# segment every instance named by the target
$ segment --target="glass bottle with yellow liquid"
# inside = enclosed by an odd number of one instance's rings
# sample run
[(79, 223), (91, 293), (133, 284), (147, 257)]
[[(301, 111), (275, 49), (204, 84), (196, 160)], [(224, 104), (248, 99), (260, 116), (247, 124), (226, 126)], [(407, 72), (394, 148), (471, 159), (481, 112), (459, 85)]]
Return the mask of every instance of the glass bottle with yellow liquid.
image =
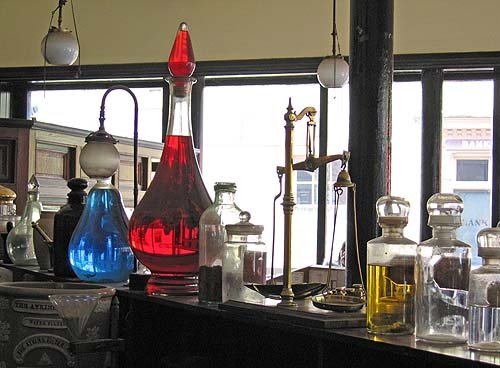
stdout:
[(376, 334), (412, 334), (415, 328), (414, 311), (414, 271), (417, 243), (404, 237), (404, 228), (407, 224), (410, 205), (404, 198), (392, 196), (382, 196), (376, 203), (379, 225), (382, 229), (382, 235), (367, 242), (367, 326), (368, 332)]

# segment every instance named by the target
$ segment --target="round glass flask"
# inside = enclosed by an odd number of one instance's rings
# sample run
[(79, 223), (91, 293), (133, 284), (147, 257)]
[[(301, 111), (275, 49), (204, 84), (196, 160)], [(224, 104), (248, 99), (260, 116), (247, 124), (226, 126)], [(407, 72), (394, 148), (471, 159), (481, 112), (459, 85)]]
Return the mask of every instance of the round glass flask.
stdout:
[(478, 248), (478, 254), (482, 259), (482, 265), (478, 268), (471, 271), (470, 279), (469, 298), (469, 328), (468, 347), (473, 350), (500, 353), (500, 228), (487, 228), (480, 231), (477, 236)]
[(410, 205), (404, 198), (392, 196), (383, 196), (377, 201), (376, 206), (378, 217), (378, 222), (383, 231), (381, 236), (367, 242), (367, 328), (370, 333), (381, 334), (412, 334), (415, 328), (414, 317), (414, 269), (417, 243), (404, 237), (404, 229), (407, 225)]
[(33, 239), (33, 233), (32, 222), (38, 222), (41, 216), (43, 207), (39, 199), (39, 182), (33, 174), (28, 184), (28, 195), (26, 205), (21, 218), (9, 233), (6, 240), (6, 247), (8, 255), (13, 264), (21, 266), (34, 266), (38, 265), (36, 257)]
[(214, 186), (215, 194), (215, 202), (205, 210), (200, 218), (199, 227), (200, 234), (199, 239), (199, 289), (198, 298), (201, 303), (218, 303), (222, 301), (222, 266), (224, 255), (224, 244), (227, 238), (225, 224), (233, 224), (239, 221), (240, 208), (235, 203), (234, 198), (236, 190), (236, 183), (217, 182)]
[(170, 105), (167, 133), (159, 165), (152, 182), (131, 216), (129, 228), (129, 238), (132, 249), (139, 261), (151, 271), (151, 275), (146, 286), (146, 293), (150, 295), (183, 295), (196, 294), (198, 290), (199, 248), (199, 223), (201, 215), (212, 203), (203, 181), (195, 153), (192, 135), (191, 120), (191, 91), (195, 78), (190, 78), (196, 66), (187, 24), (181, 23), (169, 59), (168, 66), (172, 77), (167, 79), (170, 91)]
[(470, 245), (461, 241), (456, 238), (456, 229), (462, 225), (461, 216), (463, 209), (463, 201), (459, 196), (449, 193), (437, 193), (430, 197), (427, 203), (427, 208), (429, 216), (428, 223), (432, 228), (432, 238), (422, 242), (417, 246), (416, 271), (416, 300), (416, 338), (421, 340), (440, 343), (466, 343), (468, 335), (468, 312), (467, 303), (471, 262), (471, 249)]
[(128, 242), (128, 220), (124, 210), (121, 195), (111, 182), (111, 177), (118, 168), (120, 157), (119, 153), (115, 147), (116, 140), (101, 127), (98, 131), (90, 134), (86, 139), (87, 144), (83, 147), (80, 157), (80, 164), (84, 172), (91, 178), (97, 179), (97, 183), (89, 191), (86, 204), (69, 242), (68, 254), (71, 267), (79, 279), (89, 282), (109, 283), (124, 282), (128, 280), (129, 275), (134, 269), (134, 257)]

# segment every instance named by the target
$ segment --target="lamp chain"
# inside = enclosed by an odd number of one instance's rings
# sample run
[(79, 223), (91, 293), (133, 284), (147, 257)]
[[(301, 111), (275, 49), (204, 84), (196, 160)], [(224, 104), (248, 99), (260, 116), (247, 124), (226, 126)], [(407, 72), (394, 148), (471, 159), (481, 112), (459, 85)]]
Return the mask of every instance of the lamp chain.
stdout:
[(332, 34), (332, 52), (333, 56), (336, 56), (337, 54), (336, 50), (338, 49), (338, 54), (341, 55), (340, 43), (339, 40), (337, 28), (336, 17), (336, 0), (333, 0), (333, 30), (331, 36)]

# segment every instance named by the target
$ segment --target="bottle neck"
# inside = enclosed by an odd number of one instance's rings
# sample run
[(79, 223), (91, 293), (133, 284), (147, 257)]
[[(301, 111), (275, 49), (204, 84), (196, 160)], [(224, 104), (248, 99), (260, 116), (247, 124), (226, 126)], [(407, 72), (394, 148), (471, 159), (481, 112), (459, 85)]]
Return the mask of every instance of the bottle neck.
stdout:
[(382, 229), (382, 236), (385, 237), (400, 238), (404, 237), (404, 228), (402, 227), (393, 226), (389, 226), (382, 224), (380, 224), (380, 225)]
[(435, 238), (439, 238), (456, 239), (456, 228), (454, 227), (434, 226), (432, 229), (432, 237)]
[(28, 196), (25, 208), (23, 214), (23, 218), (29, 221), (35, 221), (35, 222), (39, 220), (41, 213), (41, 205), (39, 201), (39, 192), (28, 192)]
[(234, 204), (234, 192), (227, 191), (223, 190), (219, 190), (221, 191), (216, 191), (215, 198), (215, 204), (220, 204), (225, 205)]
[(113, 189), (114, 187), (112, 183), (111, 182), (111, 177), (106, 177), (108, 178), (97, 178), (97, 182), (96, 183), (93, 187), (92, 189)]
[(169, 112), (169, 118), (167, 131), (167, 135), (180, 136), (192, 136), (191, 117), (191, 99), (192, 85), (196, 82), (196, 78), (172, 77), (167, 79), (169, 86), (170, 97)]

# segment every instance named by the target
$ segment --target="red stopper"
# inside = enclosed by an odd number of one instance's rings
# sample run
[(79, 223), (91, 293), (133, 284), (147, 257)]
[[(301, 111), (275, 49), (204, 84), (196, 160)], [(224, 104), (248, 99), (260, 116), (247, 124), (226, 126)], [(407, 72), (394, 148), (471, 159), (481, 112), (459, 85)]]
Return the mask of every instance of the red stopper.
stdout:
[(169, 57), (168, 66), (170, 73), (173, 77), (190, 77), (194, 72), (196, 65), (190, 37), (187, 24), (183, 22), (180, 25)]

